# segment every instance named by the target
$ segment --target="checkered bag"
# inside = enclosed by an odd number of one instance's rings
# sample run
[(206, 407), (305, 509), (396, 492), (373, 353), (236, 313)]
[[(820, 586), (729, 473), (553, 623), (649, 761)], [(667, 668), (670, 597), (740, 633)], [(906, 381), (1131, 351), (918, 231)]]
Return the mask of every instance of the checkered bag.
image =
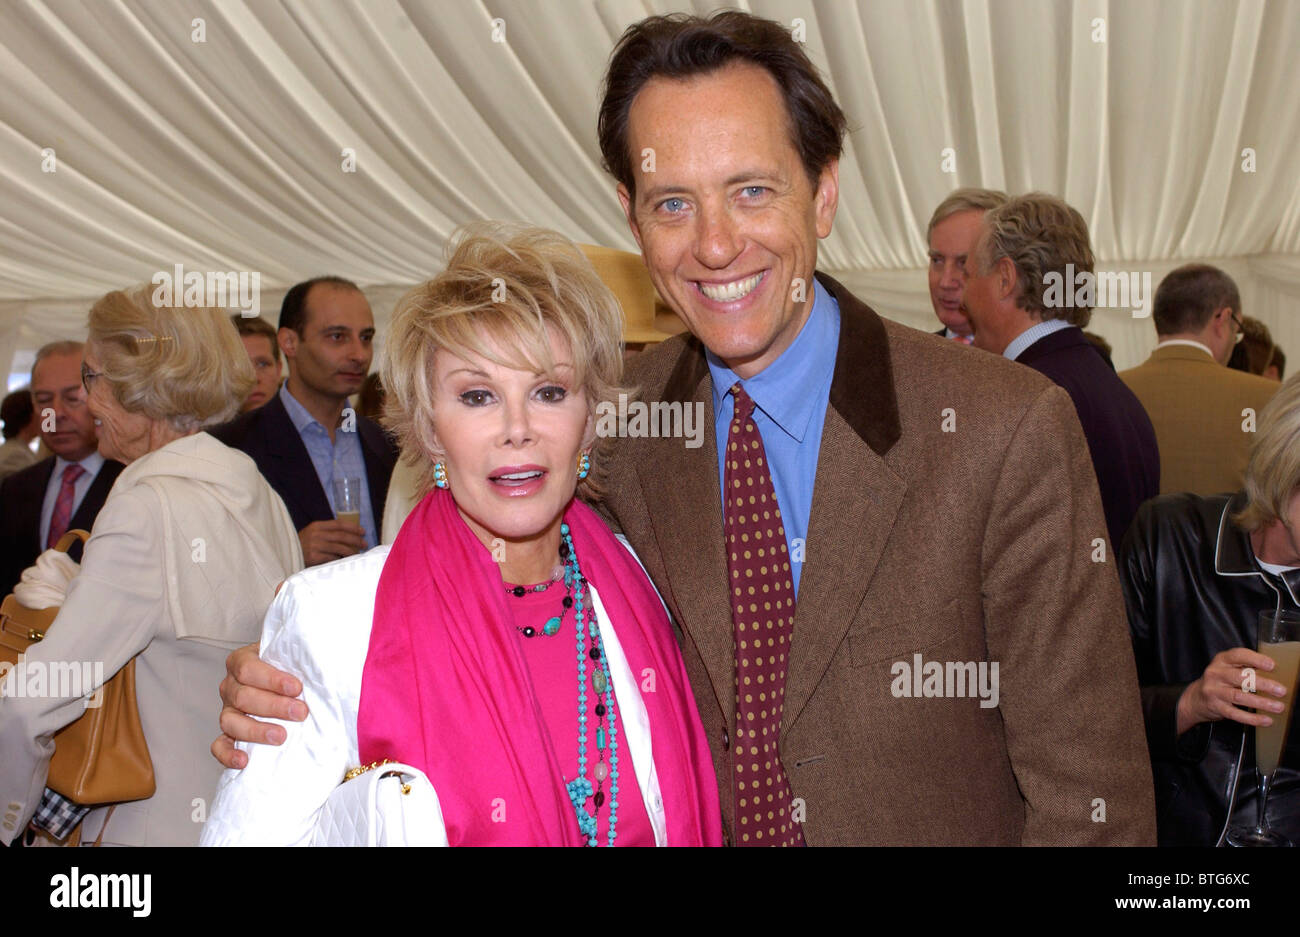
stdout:
[(75, 803), (49, 788), (45, 788), (40, 802), (31, 822), (33, 826), (44, 831), (57, 840), (63, 841), (75, 830), (92, 808)]

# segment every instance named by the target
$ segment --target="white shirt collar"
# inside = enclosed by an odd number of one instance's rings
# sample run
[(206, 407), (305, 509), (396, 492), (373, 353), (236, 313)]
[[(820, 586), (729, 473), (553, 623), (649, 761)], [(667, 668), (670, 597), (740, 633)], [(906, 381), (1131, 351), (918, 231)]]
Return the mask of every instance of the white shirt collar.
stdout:
[(1158, 342), (1157, 348), (1172, 346), (1189, 346), (1197, 348), (1203, 351), (1213, 359), (1217, 360), (1209, 347), (1198, 341), (1186, 339), (1169, 339)]

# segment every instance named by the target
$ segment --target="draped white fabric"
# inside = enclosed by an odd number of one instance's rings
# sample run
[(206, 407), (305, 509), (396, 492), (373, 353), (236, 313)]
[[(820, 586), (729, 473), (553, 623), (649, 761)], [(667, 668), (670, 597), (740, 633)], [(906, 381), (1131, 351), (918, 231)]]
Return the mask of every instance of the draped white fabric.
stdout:
[[(300, 278), (329, 271), (365, 285), (381, 328), (403, 287), (438, 271), (447, 237), (459, 224), (482, 217), (528, 220), (589, 243), (634, 249), (610, 182), (600, 169), (594, 129), (600, 77), (614, 40), (628, 24), (651, 12), (710, 12), (715, 4), (622, 0), (5, 0), (0, 14), (0, 362), (21, 367), (44, 340), (84, 335), (85, 312), (95, 296), (182, 264), (188, 270), (259, 271), (264, 315), (274, 321), (283, 289)], [(850, 120), (834, 234), (823, 244), (819, 267), (839, 277), (886, 315), (921, 328), (936, 328), (926, 293), (924, 228), (934, 206), (958, 184), (1061, 194), (1088, 218), (1100, 269), (1151, 273), (1153, 282), (1182, 262), (1208, 259), (1238, 278), (1246, 312), (1266, 321), (1279, 343), (1300, 360), (1300, 182), (1295, 163), (1300, 126), (1294, 67), (1285, 64), (1300, 44), (1300, 4), (1286, 0), (1144, 0), (1122, 3), (1105, 0), (754, 0), (744, 7), (799, 29)], [(1112, 341), (1120, 368), (1140, 362), (1154, 343), (1154, 328), (1125, 310), (1099, 309), (1093, 327)]]

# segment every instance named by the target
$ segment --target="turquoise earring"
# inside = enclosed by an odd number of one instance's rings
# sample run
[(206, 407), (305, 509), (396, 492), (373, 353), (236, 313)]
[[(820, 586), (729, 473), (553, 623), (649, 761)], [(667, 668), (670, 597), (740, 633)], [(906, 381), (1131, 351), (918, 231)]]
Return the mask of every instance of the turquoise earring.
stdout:
[(577, 466), (578, 470), (577, 479), (582, 480), (589, 476), (591, 466), (591, 460), (587, 452), (581, 452), (578, 457)]
[(449, 488), (449, 484), (445, 466), (443, 462), (439, 461), (434, 463), (434, 480), (435, 486), (444, 490)]

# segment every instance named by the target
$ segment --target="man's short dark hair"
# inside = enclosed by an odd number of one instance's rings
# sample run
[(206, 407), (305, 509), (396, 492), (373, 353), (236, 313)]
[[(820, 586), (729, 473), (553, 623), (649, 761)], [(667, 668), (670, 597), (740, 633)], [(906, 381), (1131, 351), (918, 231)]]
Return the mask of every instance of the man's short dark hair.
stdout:
[(1226, 307), (1239, 314), (1241, 310), (1241, 302), (1237, 286), (1230, 276), (1218, 268), (1205, 264), (1188, 264), (1172, 271), (1158, 284), (1153, 303), (1153, 319), (1158, 335), (1199, 332), (1207, 325), (1217, 310)]
[(1277, 368), (1277, 376), (1280, 381), (1285, 379), (1286, 356), (1280, 347), (1275, 345), (1273, 351), (1273, 356), (1269, 364)]
[(771, 75), (784, 96), (792, 140), (814, 188), (825, 166), (840, 156), (847, 120), (814, 65), (783, 24), (730, 9), (705, 17), (681, 13), (650, 17), (627, 27), (610, 56), (598, 118), (598, 136), (605, 169), (631, 193), (635, 192), (634, 164), (628, 142), (629, 111), (636, 96), (651, 78), (683, 79), (709, 74), (734, 63), (747, 63), (763, 68)]
[(281, 352), (278, 344), (276, 328), (263, 318), (259, 317), (245, 317), (239, 314), (233, 314), (230, 319), (241, 336), (262, 336), (268, 338), (270, 342), (274, 359), (278, 364), (281, 360)]
[(3, 437), (7, 440), (15, 437), (29, 425), (35, 413), (35, 407), (32, 399), (30, 387), (24, 387), (5, 396), (0, 406), (0, 421), (3, 421)]
[(278, 328), (290, 328), (301, 336), (307, 320), (306, 309), (306, 301), (312, 288), (322, 283), (337, 288), (360, 292), (359, 287), (353, 282), (338, 276), (327, 275), (313, 278), (294, 285), (286, 294), (283, 300), (278, 324)]

